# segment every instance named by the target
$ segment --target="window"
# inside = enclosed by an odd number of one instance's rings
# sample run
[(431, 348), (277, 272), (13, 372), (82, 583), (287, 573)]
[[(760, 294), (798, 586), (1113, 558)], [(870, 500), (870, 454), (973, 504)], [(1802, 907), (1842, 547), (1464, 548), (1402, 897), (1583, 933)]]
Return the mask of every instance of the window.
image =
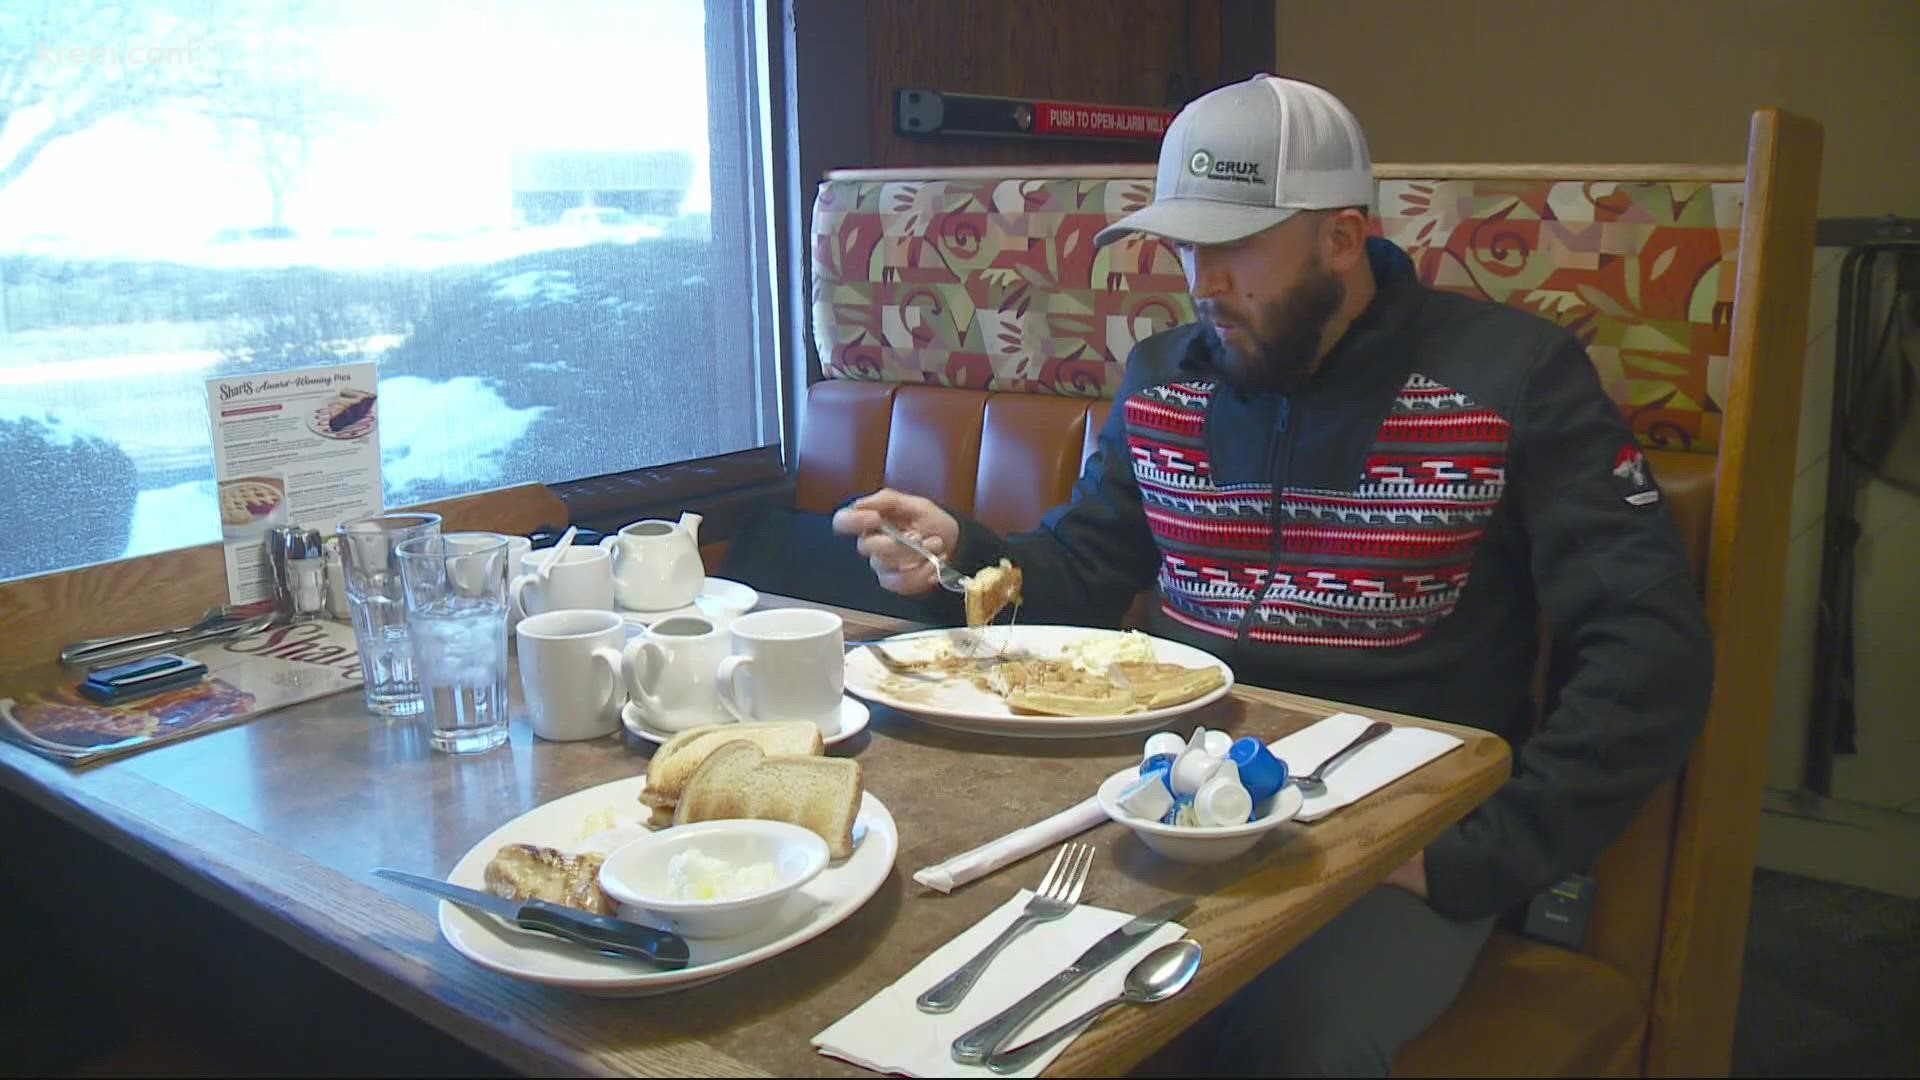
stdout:
[(0, 579), (219, 539), (204, 388), (207, 377), (357, 360), (379, 363), (384, 481), (390, 507), (529, 481), (569, 480), (778, 443), (780, 424), (767, 224), (761, 5), (721, 0), (11, 0), (0, 4), (0, 463), (12, 490), (0, 492)]

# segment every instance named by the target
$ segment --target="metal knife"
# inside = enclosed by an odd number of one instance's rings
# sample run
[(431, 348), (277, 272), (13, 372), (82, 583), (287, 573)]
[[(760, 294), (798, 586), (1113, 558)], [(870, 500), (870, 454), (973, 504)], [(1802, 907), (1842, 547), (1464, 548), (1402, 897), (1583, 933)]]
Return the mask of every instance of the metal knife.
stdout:
[(530, 900), (519, 903), (436, 879), (388, 868), (375, 868), (374, 875), (424, 891), (461, 906), (501, 918), (524, 929), (553, 935), (611, 955), (646, 960), (668, 971), (687, 967), (690, 955), (686, 941), (675, 933), (538, 900)]
[(1087, 978), (1127, 952), (1160, 926), (1184, 916), (1193, 908), (1195, 901), (1188, 896), (1166, 902), (1131, 920), (1094, 943), (1070, 965), (1008, 1008), (958, 1037), (950, 1047), (951, 1058), (959, 1064), (981, 1065), (992, 1052), (1009, 1043), (1022, 1027)]

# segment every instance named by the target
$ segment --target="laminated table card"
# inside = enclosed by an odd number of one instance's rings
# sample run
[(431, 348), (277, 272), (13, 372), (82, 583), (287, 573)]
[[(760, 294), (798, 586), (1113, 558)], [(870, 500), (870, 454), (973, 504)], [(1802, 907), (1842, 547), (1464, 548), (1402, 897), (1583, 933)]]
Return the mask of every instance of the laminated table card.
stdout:
[(77, 767), (227, 727), (288, 706), (361, 686), (361, 666), (351, 628), (324, 619), (275, 627), (250, 636), (214, 642), (183, 652), (208, 666), (208, 675), (197, 683), (119, 704), (101, 704), (77, 694), (70, 674), (58, 683), (12, 697), (0, 697), (0, 737), (52, 760)]
[(341, 521), (379, 513), (384, 507), (376, 394), (376, 364), (368, 362), (208, 379), (207, 384), (216, 477), (230, 604), (245, 605), (272, 598), (272, 578), (265, 547), (266, 534), (277, 525), (300, 526), (332, 535)]

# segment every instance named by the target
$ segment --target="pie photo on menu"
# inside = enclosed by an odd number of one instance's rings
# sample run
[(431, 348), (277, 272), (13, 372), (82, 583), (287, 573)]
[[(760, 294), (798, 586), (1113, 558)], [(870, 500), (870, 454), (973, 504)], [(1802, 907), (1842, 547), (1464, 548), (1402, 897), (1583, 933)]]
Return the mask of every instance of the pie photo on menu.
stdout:
[(375, 413), (376, 394), (351, 387), (340, 391), (320, 405), (309, 419), (308, 426), (315, 433), (332, 439), (351, 439), (363, 436), (373, 429), (376, 420)]
[(223, 533), (227, 539), (248, 539), (263, 533), (266, 529), (286, 522), (284, 483), (279, 477), (256, 477), (233, 478), (220, 483), (218, 487)]

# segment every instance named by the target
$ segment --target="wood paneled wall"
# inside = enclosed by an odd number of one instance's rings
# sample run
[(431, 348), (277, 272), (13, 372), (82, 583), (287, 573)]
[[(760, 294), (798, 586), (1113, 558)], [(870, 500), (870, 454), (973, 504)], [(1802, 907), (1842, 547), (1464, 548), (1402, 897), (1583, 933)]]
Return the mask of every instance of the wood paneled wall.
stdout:
[(894, 95), (899, 88), (1175, 109), (1201, 92), (1274, 66), (1272, 0), (844, 0), (787, 0), (784, 10), (794, 36), (792, 72), (801, 173), (808, 196), (824, 169), (959, 164), (1153, 162), (1158, 142), (1105, 142), (1010, 138), (897, 136), (893, 131)]
[(1074, 142), (1002, 138), (908, 137), (893, 131), (894, 93), (899, 88), (1152, 107), (1178, 107), (1180, 100), (1168, 101), (1169, 78), (1191, 76), (1213, 86), (1219, 67), (1219, 7), (1214, 3), (1179, 0), (1129, 0), (1034, 3), (1029, 0), (868, 0), (870, 165), (878, 167), (948, 164), (1154, 160), (1158, 142)]

